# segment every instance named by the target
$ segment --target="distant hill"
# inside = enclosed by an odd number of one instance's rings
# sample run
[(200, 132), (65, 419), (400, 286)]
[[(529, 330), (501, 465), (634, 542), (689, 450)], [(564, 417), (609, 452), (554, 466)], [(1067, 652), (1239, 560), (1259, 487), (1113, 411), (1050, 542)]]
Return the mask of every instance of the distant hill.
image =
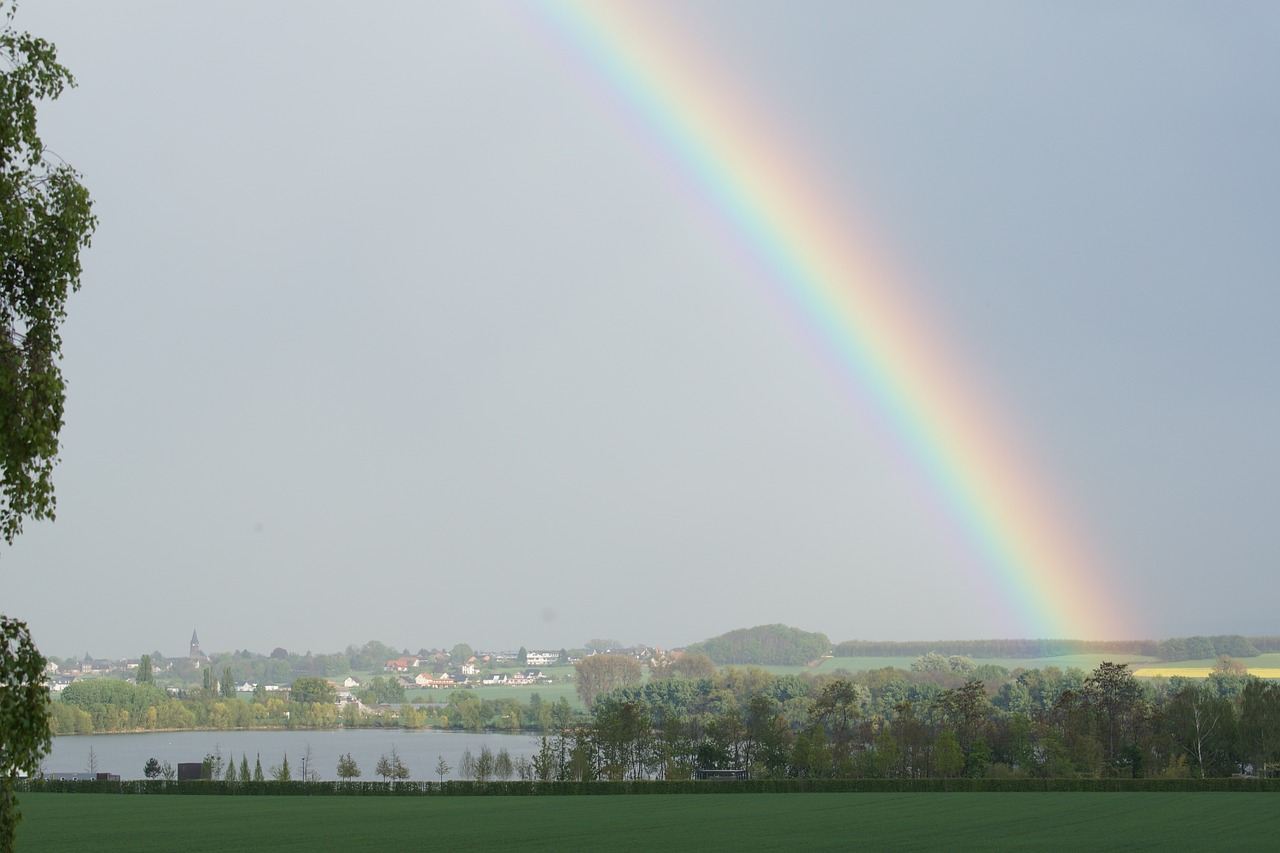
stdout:
[(809, 632), (781, 624), (773, 624), (735, 630), (690, 646), (687, 651), (704, 653), (719, 665), (784, 665), (801, 666), (830, 653), (830, 642), (826, 634)]

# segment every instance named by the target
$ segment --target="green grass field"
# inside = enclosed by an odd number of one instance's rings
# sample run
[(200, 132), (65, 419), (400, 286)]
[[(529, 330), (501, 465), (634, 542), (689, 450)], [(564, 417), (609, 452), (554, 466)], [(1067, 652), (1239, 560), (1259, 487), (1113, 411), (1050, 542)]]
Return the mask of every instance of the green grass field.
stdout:
[(1209, 793), (716, 794), (531, 797), (347, 797), (159, 796), (43, 793), (22, 795), (19, 851), (112, 850), (149, 851), (217, 851), (418, 850), (431, 849), (553, 851), (604, 850), (651, 851), (918, 849), (1007, 850), (1125, 849), (1130, 850), (1211, 849), (1264, 846), (1280, 832), (1280, 811), (1267, 793)]

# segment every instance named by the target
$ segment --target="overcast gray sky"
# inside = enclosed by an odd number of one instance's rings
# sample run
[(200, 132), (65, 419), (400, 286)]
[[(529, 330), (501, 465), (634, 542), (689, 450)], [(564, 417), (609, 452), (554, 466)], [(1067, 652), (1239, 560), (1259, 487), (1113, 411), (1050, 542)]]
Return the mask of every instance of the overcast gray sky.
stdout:
[[(331, 651), (374, 638), (399, 646), (563, 647), (602, 635), (671, 647), (745, 626), (780, 621), (840, 639), (978, 638), (1026, 633), (1024, 619), (983, 582), (982, 558), (948, 535), (936, 500), (847, 378), (829, 370), (811, 334), (749, 273), (661, 152), (536, 10), (500, 3), (28, 3), (15, 23), (54, 42), (81, 85), (42, 113), (45, 142), (85, 175), (101, 222), (63, 333), (69, 392), (56, 524), (34, 524), (1, 558), (3, 611), (27, 620), (48, 655), (180, 653), (194, 627), (207, 649)], [(1280, 191), (1280, 7), (1273, 3), (647, 2), (810, 157), (810, 168), (897, 264), (1037, 461), (1051, 490), (1098, 553), (1131, 621), (1115, 637), (1276, 632), (1278, 500)]]

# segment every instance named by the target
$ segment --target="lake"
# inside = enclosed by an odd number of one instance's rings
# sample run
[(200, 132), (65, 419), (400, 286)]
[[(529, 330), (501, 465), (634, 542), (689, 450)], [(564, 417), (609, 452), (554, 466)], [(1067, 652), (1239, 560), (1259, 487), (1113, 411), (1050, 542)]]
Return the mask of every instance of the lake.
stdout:
[(539, 751), (541, 736), (530, 735), (393, 729), (336, 730), (192, 731), (57, 736), (53, 740), (52, 749), (40, 766), (46, 772), (87, 772), (91, 747), (95, 755), (98, 772), (117, 774), (123, 779), (142, 779), (144, 764), (153, 757), (162, 764), (167, 761), (176, 769), (179, 763), (198, 762), (217, 749), (228, 760), (234, 757), (238, 772), (242, 755), (247, 757), (251, 772), (258, 757), (268, 780), (272, 766), (279, 766), (287, 753), (292, 777), (301, 780), (303, 758), (310, 745), (313, 767), (323, 780), (337, 780), (337, 758), (349, 752), (362, 772), (362, 781), (381, 781), (374, 771), (378, 758), (394, 749), (415, 780), (438, 781), (436, 769), (440, 755), (451, 768), (443, 778), (458, 779), (457, 768), (466, 749), (475, 757), (486, 744), (495, 754), (504, 747), (514, 761), (521, 756), (530, 759)]

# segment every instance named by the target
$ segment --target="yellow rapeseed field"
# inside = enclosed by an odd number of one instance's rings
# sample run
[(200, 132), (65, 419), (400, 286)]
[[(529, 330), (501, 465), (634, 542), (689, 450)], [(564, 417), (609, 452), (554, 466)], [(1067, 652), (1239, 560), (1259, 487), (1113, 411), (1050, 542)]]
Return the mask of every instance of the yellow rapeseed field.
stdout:
[[(1135, 677), (1169, 677), (1178, 676), (1192, 678), (1205, 678), (1212, 672), (1212, 667), (1191, 667), (1187, 668), (1165, 667), (1143, 667), (1133, 671)], [(1266, 679), (1280, 679), (1280, 668), (1251, 668), (1247, 670), (1249, 674)]]

